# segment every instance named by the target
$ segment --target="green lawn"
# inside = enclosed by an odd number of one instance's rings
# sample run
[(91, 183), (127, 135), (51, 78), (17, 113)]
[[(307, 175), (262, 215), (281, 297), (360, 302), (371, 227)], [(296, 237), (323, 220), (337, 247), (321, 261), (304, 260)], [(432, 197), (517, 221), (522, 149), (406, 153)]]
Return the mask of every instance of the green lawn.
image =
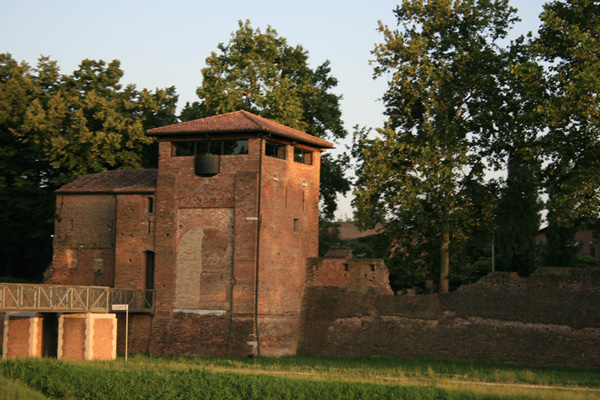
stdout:
[[(0, 362), (0, 388), (13, 387), (16, 394), (1, 399), (30, 399), (39, 393), (49, 398), (68, 399), (313, 399), (575, 399), (600, 399), (600, 370), (532, 367), (434, 360), (398, 360), (382, 358), (304, 358), (298, 357), (266, 358), (165, 358), (134, 356), (126, 364), (123, 359), (112, 362), (60, 361), (49, 359), (29, 359), (7, 360)], [(22, 395), (16, 393), (22, 390), (33, 390)]]

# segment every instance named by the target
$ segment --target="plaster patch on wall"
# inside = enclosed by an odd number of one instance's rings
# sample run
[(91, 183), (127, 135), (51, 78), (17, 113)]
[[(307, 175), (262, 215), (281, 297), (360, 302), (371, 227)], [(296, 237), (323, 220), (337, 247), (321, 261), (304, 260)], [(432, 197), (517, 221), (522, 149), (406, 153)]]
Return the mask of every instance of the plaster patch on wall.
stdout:
[(174, 308), (179, 309), (211, 309), (218, 310), (230, 308), (229, 295), (233, 257), (233, 209), (227, 208), (200, 208), (198, 209), (180, 209), (178, 213), (178, 236), (176, 276), (176, 294)]
[(177, 257), (176, 297), (175, 304), (181, 308), (196, 308), (198, 304), (200, 296), (200, 282), (202, 271), (202, 252), (196, 250), (201, 247), (204, 236), (204, 230), (200, 227), (193, 227), (183, 234), (179, 242)]

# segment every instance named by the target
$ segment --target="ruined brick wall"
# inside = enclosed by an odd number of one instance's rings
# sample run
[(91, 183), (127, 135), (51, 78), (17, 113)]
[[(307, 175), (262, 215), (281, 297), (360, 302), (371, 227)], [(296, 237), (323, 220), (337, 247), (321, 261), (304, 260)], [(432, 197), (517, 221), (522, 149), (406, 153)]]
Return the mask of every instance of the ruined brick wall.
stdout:
[(382, 259), (375, 259), (331, 258), (327, 257), (325, 258), (311, 258), (307, 259), (307, 286), (311, 287), (324, 286), (332, 286), (344, 288), (361, 290), (368, 287), (373, 288), (376, 293), (393, 295), (393, 292), (389, 284), (389, 272)]
[(357, 288), (316, 286), (307, 288), (303, 308), (302, 334), (298, 351), (300, 355), (323, 356), (356, 356), (427, 357), (549, 365), (567, 365), (581, 367), (600, 367), (600, 268), (568, 269), (541, 268), (529, 278), (520, 278), (514, 274), (502, 273), (491, 274), (475, 284), (463, 287), (452, 293), (416, 297), (379, 295), (370, 287)]
[(84, 195), (57, 195), (57, 211), (53, 244), (54, 249), (52, 264), (45, 274), (45, 283), (54, 284), (89, 285), (96, 286), (112, 286), (114, 281), (116, 204), (116, 199), (114, 195), (106, 194), (86, 194)]

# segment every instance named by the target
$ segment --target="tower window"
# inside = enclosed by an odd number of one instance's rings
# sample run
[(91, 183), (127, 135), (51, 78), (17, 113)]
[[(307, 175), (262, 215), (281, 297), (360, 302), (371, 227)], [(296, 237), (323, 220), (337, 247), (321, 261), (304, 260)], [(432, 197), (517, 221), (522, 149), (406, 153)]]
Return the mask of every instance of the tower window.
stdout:
[(294, 148), (294, 161), (299, 163), (303, 163), (308, 165), (312, 165), (312, 152), (308, 150), (298, 148)]
[(293, 228), (294, 228), (294, 232), (297, 233), (300, 231), (300, 226), (299, 219), (294, 219), (294, 223)]
[(173, 142), (172, 145), (172, 156), (178, 156), (176, 157), (185, 156), (194, 156), (195, 152), (195, 143), (193, 142)]
[(185, 156), (193, 156), (197, 154), (226, 155), (235, 155), (248, 154), (248, 139), (241, 139), (239, 140), (212, 140), (177, 142), (172, 142), (172, 156), (176, 157)]
[(154, 201), (153, 197), (148, 197), (147, 200), (147, 212), (149, 213), (153, 213), (154, 211)]
[(286, 145), (275, 142), (270, 141), (266, 141), (265, 144), (265, 155), (272, 157), (283, 159), (286, 159)]

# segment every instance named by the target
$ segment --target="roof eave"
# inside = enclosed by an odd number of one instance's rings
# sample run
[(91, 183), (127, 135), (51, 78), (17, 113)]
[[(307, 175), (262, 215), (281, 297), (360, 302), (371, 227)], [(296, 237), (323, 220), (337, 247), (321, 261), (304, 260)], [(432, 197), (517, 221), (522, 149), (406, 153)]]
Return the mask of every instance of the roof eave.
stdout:
[(212, 134), (224, 135), (243, 134), (256, 134), (258, 137), (261, 133), (282, 138), (294, 142), (302, 143), (312, 147), (316, 147), (323, 151), (334, 148), (334, 144), (325, 140), (319, 138), (315, 136), (313, 136), (315, 140), (305, 140), (268, 129), (240, 129), (236, 130), (230, 130), (200, 131), (202, 132), (194, 131), (185, 131), (167, 132), (151, 134), (151, 129), (146, 132), (146, 136), (151, 136), (157, 139), (162, 139), (170, 137), (175, 138), (189, 136), (208, 136)]

